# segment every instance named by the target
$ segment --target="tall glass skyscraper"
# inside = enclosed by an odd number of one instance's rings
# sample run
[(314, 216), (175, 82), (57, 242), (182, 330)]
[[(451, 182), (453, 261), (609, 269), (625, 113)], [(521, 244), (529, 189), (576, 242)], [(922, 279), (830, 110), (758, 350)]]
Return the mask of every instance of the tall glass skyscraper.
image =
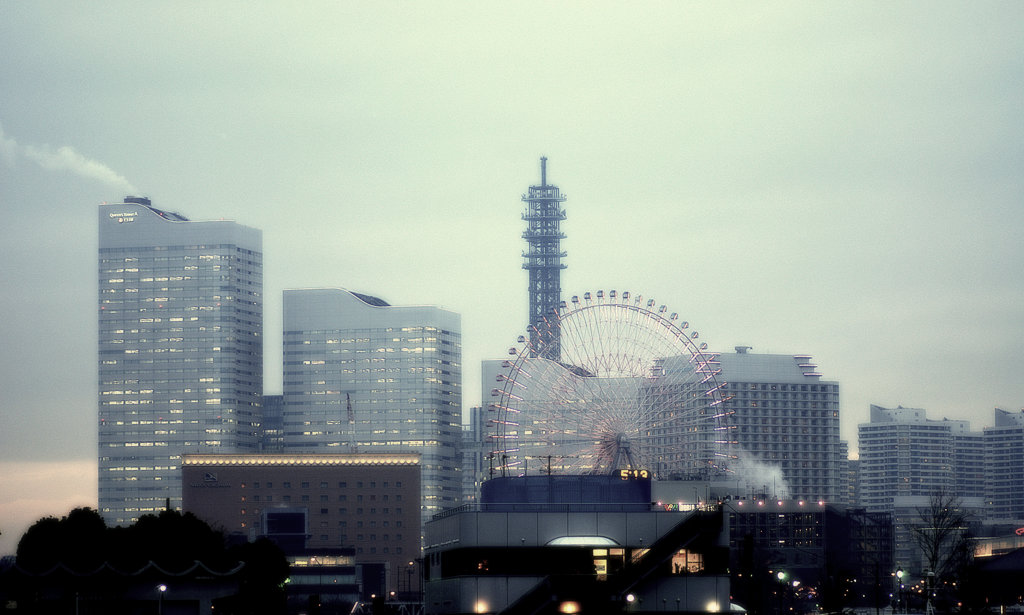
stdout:
[(124, 203), (99, 206), (99, 386), (98, 439), (100, 511), (109, 524), (124, 525), (167, 506), (181, 509), (181, 453), (230, 453), (256, 451), (262, 377), (262, 232), (230, 221), (191, 221), (181, 215), (156, 209), (147, 198), (127, 197)]
[(422, 511), (423, 519), (459, 503), (461, 496), (458, 453), (461, 437), (461, 322), (459, 314), (431, 306), (392, 306), (378, 298), (335, 288), (286, 290), (284, 294), (284, 397), (283, 440), (285, 452), (357, 452), (362, 453), (413, 452), (421, 454)]

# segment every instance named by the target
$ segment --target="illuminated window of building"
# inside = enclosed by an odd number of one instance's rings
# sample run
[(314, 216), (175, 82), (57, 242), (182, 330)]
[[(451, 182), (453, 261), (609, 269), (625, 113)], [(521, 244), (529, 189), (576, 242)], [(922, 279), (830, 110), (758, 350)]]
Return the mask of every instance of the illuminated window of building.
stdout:
[(697, 573), (703, 571), (703, 558), (702, 554), (682, 549), (673, 555), (672, 562), (672, 568), (673, 574)]
[(597, 580), (602, 581), (607, 579), (608, 570), (607, 549), (593, 549), (593, 560), (594, 568)]

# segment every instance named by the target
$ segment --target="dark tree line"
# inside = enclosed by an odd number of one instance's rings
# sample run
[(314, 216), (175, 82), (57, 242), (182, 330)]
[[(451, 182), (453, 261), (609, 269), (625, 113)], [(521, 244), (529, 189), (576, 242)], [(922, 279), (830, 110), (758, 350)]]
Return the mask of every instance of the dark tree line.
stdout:
[(107, 566), (123, 574), (130, 575), (152, 563), (168, 573), (177, 574), (189, 570), (198, 562), (212, 571), (226, 573), (242, 566), (237, 574), (238, 594), (225, 603), (226, 611), (238, 613), (273, 613), (285, 604), (283, 585), (289, 574), (287, 559), (279, 548), (265, 538), (255, 542), (229, 545), (223, 533), (215, 530), (194, 515), (170, 510), (142, 517), (133, 526), (109, 528), (96, 510), (89, 508), (76, 508), (62, 518), (48, 517), (39, 520), (28, 529), (19, 542), (16, 557), (17, 567), (29, 574), (44, 577), (60, 564), (80, 575), (89, 575)]
[(224, 536), (190, 513), (163, 511), (156, 515), (145, 515), (133, 526), (108, 528), (98, 512), (90, 508), (76, 508), (62, 518), (46, 517), (33, 524), (19, 541), (16, 560), (21, 569), (35, 573), (45, 572), (60, 563), (77, 572), (91, 572), (106, 563), (119, 570), (127, 572), (139, 569), (151, 561), (167, 571), (180, 571), (193, 565), (198, 560), (211, 569), (224, 570), (235, 567), (239, 561), (237, 554), (227, 547)]

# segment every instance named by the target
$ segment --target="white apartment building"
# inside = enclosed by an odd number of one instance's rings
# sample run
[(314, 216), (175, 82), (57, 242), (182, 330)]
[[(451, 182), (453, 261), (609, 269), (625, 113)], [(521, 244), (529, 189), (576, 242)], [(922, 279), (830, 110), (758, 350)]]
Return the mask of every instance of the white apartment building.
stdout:
[(978, 484), (963, 487), (964, 477), (974, 475), (978, 470), (979, 434), (970, 431), (969, 421), (959, 420), (930, 420), (923, 409), (897, 407), (892, 409), (871, 405), (869, 422), (858, 426), (860, 463), (859, 484), (859, 504), (869, 512), (888, 512), (894, 516), (895, 563), (913, 571), (922, 572), (923, 564), (910, 532), (911, 526), (920, 522), (921, 513), (935, 493), (941, 491), (959, 497), (966, 510), (980, 513), (983, 505)]
[(986, 476), (984, 498), (985, 496), (987, 519), (994, 520), (1024, 522), (1024, 411), (1012, 412), (995, 408), (994, 427), (983, 428), (984, 440), (984, 467)]

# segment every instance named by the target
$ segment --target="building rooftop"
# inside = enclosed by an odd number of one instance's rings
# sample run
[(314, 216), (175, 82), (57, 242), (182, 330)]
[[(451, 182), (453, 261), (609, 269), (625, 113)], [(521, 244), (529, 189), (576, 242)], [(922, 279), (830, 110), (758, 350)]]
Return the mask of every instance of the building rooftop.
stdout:
[(318, 453), (314, 454), (187, 454), (182, 456), (182, 466), (220, 465), (251, 466), (326, 466), (349, 465), (419, 465), (421, 456), (417, 453), (396, 453), (392, 454), (370, 453), (343, 453), (329, 454)]

